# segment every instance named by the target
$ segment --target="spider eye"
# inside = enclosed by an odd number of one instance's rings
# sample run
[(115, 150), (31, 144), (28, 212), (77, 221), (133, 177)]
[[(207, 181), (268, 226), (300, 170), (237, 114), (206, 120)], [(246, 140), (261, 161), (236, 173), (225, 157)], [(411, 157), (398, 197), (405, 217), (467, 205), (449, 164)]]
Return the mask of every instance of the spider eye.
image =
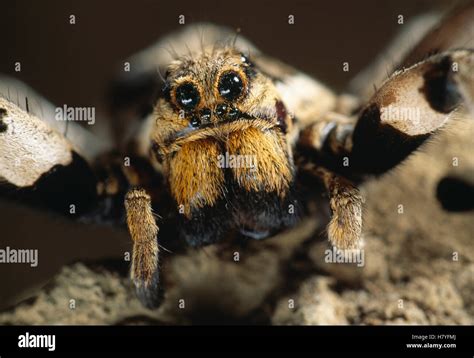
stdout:
[(219, 81), (218, 88), (219, 93), (224, 99), (228, 101), (232, 101), (238, 98), (241, 94), (244, 88), (243, 81), (239, 74), (233, 71), (225, 72), (221, 77)]
[(246, 64), (250, 64), (250, 62), (248, 56), (242, 53), (241, 54), (241, 61)]
[(200, 100), (200, 95), (198, 90), (194, 84), (190, 83), (185, 83), (178, 86), (175, 91), (175, 95), (177, 103), (184, 109), (189, 111), (195, 108), (198, 104)]

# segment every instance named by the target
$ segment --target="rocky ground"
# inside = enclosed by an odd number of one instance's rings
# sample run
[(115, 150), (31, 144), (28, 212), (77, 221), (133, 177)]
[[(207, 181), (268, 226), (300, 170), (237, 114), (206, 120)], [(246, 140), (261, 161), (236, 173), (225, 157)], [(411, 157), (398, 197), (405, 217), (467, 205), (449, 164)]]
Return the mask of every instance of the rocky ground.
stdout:
[[(327, 263), (324, 257), (327, 244), (322, 238), (323, 222), (317, 218), (308, 218), (294, 229), (263, 241), (250, 241), (244, 247), (231, 244), (208, 247), (183, 254), (174, 254), (164, 268), (167, 292), (164, 304), (158, 310), (148, 310), (140, 305), (127, 278), (127, 264), (120, 257), (110, 260), (79, 261), (63, 267), (47, 284), (32, 291), (30, 297), (0, 313), (0, 324), (190, 324), (194, 323), (271, 324), (474, 324), (474, 212), (446, 212), (436, 198), (436, 188), (440, 179), (449, 174), (470, 175), (474, 172), (473, 142), (474, 126), (470, 121), (458, 120), (399, 167), (379, 180), (367, 183), (362, 190), (366, 196), (364, 230), (365, 234), (364, 265)], [(453, 166), (453, 158), (457, 158), (457, 166)], [(239, 261), (235, 261), (235, 253), (239, 254)]]

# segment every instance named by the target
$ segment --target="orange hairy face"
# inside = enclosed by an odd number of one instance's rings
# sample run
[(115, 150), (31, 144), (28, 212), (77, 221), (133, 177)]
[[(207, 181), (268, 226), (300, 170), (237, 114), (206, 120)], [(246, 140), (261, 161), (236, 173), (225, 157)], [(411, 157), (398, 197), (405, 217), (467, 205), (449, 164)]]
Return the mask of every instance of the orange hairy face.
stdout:
[[(167, 178), (170, 192), (186, 222), (207, 222), (219, 211), (222, 226), (249, 227), (251, 231), (264, 231), (281, 226), (293, 179), (293, 166), (291, 152), (286, 136), (287, 128), (291, 125), (290, 118), (271, 81), (266, 77), (242, 54), (231, 48), (205, 50), (197, 55), (175, 61), (169, 66), (164, 91), (164, 98), (160, 99), (155, 109), (155, 122), (150, 135), (156, 156), (162, 164)], [(258, 205), (251, 204), (258, 197)]]

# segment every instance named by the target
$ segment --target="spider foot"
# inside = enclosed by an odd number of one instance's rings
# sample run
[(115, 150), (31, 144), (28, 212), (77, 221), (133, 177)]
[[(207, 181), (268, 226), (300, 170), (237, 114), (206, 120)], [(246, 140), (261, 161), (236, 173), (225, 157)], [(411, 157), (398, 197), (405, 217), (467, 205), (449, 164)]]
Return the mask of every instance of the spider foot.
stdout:
[(127, 223), (131, 237), (134, 242), (131, 271), (131, 278), (135, 285), (138, 297), (145, 306), (149, 308), (157, 308), (163, 299), (163, 291), (160, 283), (159, 250), (157, 235), (159, 230), (154, 218), (151, 205), (151, 197), (142, 189), (132, 189), (127, 194), (125, 200), (125, 204), (127, 215)]

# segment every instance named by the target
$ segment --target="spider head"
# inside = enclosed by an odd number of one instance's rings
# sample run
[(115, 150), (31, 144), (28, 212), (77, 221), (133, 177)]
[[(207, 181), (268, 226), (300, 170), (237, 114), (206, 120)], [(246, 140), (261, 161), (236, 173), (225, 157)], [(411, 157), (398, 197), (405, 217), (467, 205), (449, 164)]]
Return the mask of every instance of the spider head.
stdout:
[(203, 212), (221, 208), (227, 219), (220, 221), (259, 235), (282, 224), (282, 211), (293, 181), (293, 166), (290, 149), (286, 137), (286, 130), (290, 119), (271, 80), (265, 76), (251, 63), (247, 57), (233, 48), (224, 47), (204, 50), (198, 54), (176, 60), (170, 64), (167, 72), (163, 98), (156, 105), (151, 138), (156, 157), (162, 162), (172, 195), (185, 218), (196, 221), (196, 216), (206, 220), (208, 215)]
[(165, 127), (171, 122), (178, 128), (187, 132), (216, 126), (236, 121), (249, 120), (265, 122), (268, 126), (273, 125), (285, 130), (288, 120), (287, 113), (271, 80), (262, 74), (249, 60), (247, 56), (233, 48), (224, 47), (208, 49), (196, 55), (192, 55), (174, 61), (169, 65), (166, 75), (166, 82), (163, 89), (164, 100), (159, 102), (157, 109), (158, 118)]

